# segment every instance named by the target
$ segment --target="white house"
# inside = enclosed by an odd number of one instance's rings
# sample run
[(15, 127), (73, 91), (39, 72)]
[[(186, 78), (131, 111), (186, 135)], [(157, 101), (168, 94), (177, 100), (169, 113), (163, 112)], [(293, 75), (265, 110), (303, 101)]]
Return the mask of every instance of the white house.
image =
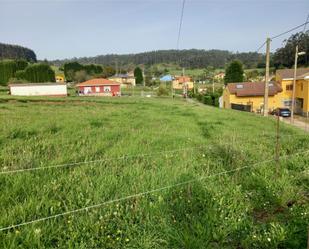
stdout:
[(11, 84), (9, 85), (10, 93), (11, 95), (20, 96), (67, 96), (67, 88), (66, 84), (62, 83), (26, 83), (22, 84)]

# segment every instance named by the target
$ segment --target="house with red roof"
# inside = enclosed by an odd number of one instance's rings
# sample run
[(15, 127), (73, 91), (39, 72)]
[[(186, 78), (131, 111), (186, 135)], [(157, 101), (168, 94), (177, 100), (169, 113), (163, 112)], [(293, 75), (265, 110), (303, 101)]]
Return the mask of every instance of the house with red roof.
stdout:
[(76, 86), (78, 89), (78, 94), (81, 96), (120, 96), (121, 94), (121, 87), (120, 89), (121, 83), (102, 78), (96, 78), (94, 79), (88, 80), (84, 82), (80, 83), (79, 82)]

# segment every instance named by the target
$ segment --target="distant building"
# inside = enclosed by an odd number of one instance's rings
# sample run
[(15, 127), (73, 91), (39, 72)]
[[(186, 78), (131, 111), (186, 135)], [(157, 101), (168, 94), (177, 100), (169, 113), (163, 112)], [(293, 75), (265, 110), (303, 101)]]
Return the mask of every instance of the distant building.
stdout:
[(192, 81), (191, 77), (185, 76), (175, 76), (175, 77), (172, 82), (173, 84), (173, 89), (178, 90), (184, 90), (182, 89), (187, 88), (189, 90), (193, 89), (194, 85), (193, 81)]
[(172, 82), (174, 78), (172, 75), (165, 75), (161, 77), (160, 80), (160, 81), (165, 82)]
[(60, 75), (56, 75), (56, 82), (61, 83), (62, 82), (63, 84), (64, 80), (64, 76)]
[(121, 84), (121, 87), (123, 87), (127, 88), (133, 86), (137, 85), (136, 84), (135, 77), (131, 75), (127, 74), (117, 74), (111, 77), (108, 78), (111, 80), (117, 82)]
[(16, 96), (67, 96), (67, 88), (66, 84), (62, 83), (24, 83), (22, 84), (10, 84), (9, 86), (10, 94)]
[(214, 79), (221, 80), (223, 80), (225, 76), (225, 73), (223, 72), (221, 72), (217, 74), (214, 76)]
[(102, 78), (95, 78), (97, 79), (93, 79), (77, 84), (76, 86), (78, 89), (78, 94), (82, 96), (86, 95), (89, 96), (120, 96), (121, 94), (120, 83), (106, 79)]

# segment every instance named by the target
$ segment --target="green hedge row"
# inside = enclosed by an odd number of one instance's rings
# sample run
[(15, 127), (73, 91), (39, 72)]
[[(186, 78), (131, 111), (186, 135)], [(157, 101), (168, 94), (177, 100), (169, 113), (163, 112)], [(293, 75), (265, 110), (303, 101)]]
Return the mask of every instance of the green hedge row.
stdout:
[(22, 70), (26, 68), (28, 64), (25, 60), (2, 60), (4, 61), (0, 61), (0, 85), (5, 85), (8, 83), (9, 79), (15, 77), (15, 75), (18, 70)]
[(34, 64), (30, 65), (23, 70), (21, 70), (17, 71), (15, 77), (18, 79), (23, 79), (28, 81), (29, 82), (37, 83), (44, 82), (55, 82), (55, 73), (49, 65), (45, 64)]

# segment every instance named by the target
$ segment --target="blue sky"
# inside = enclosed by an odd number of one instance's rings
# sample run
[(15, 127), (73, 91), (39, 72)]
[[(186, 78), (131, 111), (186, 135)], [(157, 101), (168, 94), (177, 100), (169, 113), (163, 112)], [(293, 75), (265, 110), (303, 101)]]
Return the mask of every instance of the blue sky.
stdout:
[[(132, 53), (155, 50), (176, 48), (177, 38), (182, 0), (27, 0), (0, 0), (0, 42), (17, 44), (29, 47), (35, 51), (39, 59), (58, 59), (114, 53)], [(211, 0), (186, 0), (180, 43), (180, 48), (219, 49), (224, 49), (232, 51), (254, 51), (262, 44), (267, 36), (272, 36), (305, 22), (306, 18), (309, 13), (309, 1), (295, 0), (286, 1), (268, 0), (242, 0)], [(286, 35), (272, 42), (271, 47), (273, 51), (282, 45), (282, 40), (290, 35)]]

